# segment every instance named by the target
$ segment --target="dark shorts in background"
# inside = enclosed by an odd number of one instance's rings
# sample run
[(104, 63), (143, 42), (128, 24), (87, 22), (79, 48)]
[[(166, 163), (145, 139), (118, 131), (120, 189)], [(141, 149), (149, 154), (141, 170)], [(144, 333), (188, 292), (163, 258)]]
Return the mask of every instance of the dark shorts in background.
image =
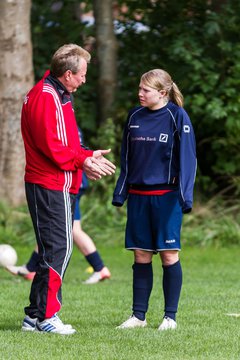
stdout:
[(145, 195), (129, 194), (127, 209), (127, 219), (125, 243), (126, 249), (132, 250), (136, 249), (157, 252), (165, 250), (181, 250), (180, 239), (180, 235), (182, 220), (182, 210), (179, 203), (179, 196), (178, 191), (171, 191), (161, 196), (157, 195)]
[(81, 220), (81, 216), (80, 201), (81, 197), (84, 193), (84, 191), (80, 191), (76, 196), (75, 201), (74, 216), (74, 220)]

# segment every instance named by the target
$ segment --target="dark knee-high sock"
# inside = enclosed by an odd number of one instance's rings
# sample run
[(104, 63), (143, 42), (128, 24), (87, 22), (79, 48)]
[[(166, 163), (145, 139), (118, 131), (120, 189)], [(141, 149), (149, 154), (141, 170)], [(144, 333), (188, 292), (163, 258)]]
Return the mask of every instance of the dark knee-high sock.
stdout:
[(167, 316), (175, 320), (179, 301), (182, 283), (182, 270), (181, 266), (180, 261), (179, 261), (174, 264), (167, 266), (163, 266), (163, 288), (165, 304), (165, 316)]
[(93, 267), (94, 271), (94, 272), (98, 272), (102, 270), (104, 266), (104, 264), (100, 256), (100, 255), (97, 250), (96, 251), (86, 256), (85, 257), (89, 264)]
[(141, 320), (145, 320), (145, 314), (148, 309), (148, 304), (153, 284), (153, 276), (152, 263), (143, 264), (139, 263), (134, 263), (133, 267), (133, 313), (137, 318)]
[(40, 258), (38, 253), (35, 251), (34, 250), (29, 260), (26, 265), (27, 270), (31, 272), (36, 272), (39, 262), (39, 258)]

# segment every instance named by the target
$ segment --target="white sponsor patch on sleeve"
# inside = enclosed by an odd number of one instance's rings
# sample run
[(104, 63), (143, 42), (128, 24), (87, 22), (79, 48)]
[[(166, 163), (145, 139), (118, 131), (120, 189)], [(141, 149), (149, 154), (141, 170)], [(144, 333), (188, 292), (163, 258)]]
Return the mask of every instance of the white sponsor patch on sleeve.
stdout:
[(188, 125), (184, 125), (183, 129), (184, 133), (190, 133), (190, 126)]

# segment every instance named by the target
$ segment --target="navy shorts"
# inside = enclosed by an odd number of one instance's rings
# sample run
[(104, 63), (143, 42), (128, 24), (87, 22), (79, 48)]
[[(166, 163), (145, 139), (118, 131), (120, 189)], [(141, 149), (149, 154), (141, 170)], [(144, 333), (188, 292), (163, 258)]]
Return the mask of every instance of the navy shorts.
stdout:
[(74, 216), (74, 220), (81, 220), (81, 216), (80, 201), (81, 197), (84, 193), (85, 192), (84, 190), (80, 190), (80, 192), (76, 195), (75, 202)]
[(182, 210), (179, 201), (179, 195), (178, 191), (172, 191), (162, 195), (147, 195), (129, 194), (127, 209), (127, 219), (125, 245), (126, 249), (132, 250), (136, 249), (157, 252), (167, 250), (181, 250), (180, 238), (180, 234), (182, 222)]

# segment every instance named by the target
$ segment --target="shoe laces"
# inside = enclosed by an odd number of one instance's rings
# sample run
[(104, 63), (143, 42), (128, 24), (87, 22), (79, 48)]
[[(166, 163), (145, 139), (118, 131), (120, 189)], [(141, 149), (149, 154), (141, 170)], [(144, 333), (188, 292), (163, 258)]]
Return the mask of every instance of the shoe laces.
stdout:
[(57, 313), (53, 315), (51, 319), (53, 321), (59, 324), (60, 325), (64, 325), (62, 321), (57, 314)]

